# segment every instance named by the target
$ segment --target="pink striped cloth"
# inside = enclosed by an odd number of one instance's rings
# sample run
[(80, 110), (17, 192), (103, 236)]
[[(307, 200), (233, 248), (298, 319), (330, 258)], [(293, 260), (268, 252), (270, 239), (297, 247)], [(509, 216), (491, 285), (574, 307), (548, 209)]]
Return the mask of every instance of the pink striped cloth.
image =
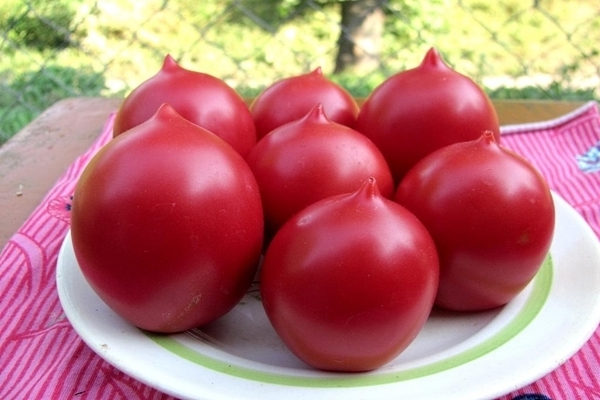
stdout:
[[(110, 140), (114, 115), (111, 115), (96, 142), (70, 166), (23, 225), (10, 240), (0, 254), (0, 303), (2, 326), (0, 330), (0, 399), (51, 399), (74, 398), (97, 399), (169, 399), (170, 397), (135, 380), (106, 363), (86, 346), (71, 327), (60, 305), (55, 284), (55, 274), (58, 251), (69, 226), (69, 212), (71, 197), (76, 182), (85, 165), (102, 145)], [(600, 116), (596, 103), (591, 102), (574, 112), (561, 118), (536, 124), (503, 126), (503, 145), (514, 150), (529, 159), (548, 180), (553, 190), (559, 193), (581, 214), (600, 237), (600, 171), (600, 124)], [(500, 399), (600, 399), (600, 329), (593, 336), (575, 356), (544, 378)]]

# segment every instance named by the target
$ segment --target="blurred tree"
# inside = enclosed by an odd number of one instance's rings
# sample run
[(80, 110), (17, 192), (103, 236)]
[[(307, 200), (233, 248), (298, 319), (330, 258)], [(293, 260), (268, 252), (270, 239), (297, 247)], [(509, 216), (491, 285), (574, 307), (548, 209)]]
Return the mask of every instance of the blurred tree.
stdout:
[(280, 26), (294, 19), (304, 17), (311, 9), (312, 4), (324, 5), (328, 3), (336, 3), (340, 0), (326, 0), (322, 1), (304, 0), (228, 0), (227, 7), (229, 11), (227, 21), (241, 24), (245, 24), (250, 26), (257, 25), (263, 29), (272, 32), (276, 31)]
[(335, 65), (335, 73), (360, 70), (372, 70), (378, 67), (385, 20), (384, 6), (392, 0), (274, 0), (269, 2), (258, 0), (230, 0), (233, 11), (230, 15), (230, 20), (242, 23), (258, 24), (266, 30), (273, 32), (277, 30), (280, 25), (293, 19), (305, 17), (316, 10), (335, 7), (340, 16), (340, 33), (338, 38)]
[(334, 73), (340, 73), (349, 70), (373, 70), (379, 66), (382, 37), (384, 29), (385, 16), (383, 6), (386, 0), (354, 0), (350, 1), (341, 1), (341, 25)]
[(46, 0), (8, 1), (4, 0), (0, 8), (0, 28), (5, 34), (5, 40), (10, 40), (14, 46), (24, 45), (38, 50), (51, 49), (61, 49), (73, 44), (77, 38), (76, 27), (73, 22), (80, 0), (56, 0), (51, 2)]

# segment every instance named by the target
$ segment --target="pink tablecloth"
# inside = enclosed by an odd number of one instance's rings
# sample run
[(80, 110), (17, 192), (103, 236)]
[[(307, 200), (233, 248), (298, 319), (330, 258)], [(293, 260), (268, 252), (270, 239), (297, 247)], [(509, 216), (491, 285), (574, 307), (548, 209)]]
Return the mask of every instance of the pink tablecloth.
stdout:
[[(170, 397), (142, 384), (106, 363), (86, 346), (71, 327), (60, 306), (55, 283), (55, 272), (58, 252), (69, 225), (70, 200), (77, 178), (86, 164), (99, 148), (110, 139), (113, 119), (111, 115), (97, 141), (71, 165), (20, 229), (14, 235), (0, 254), (0, 307), (1, 312), (0, 347), (0, 399), (57, 399), (67, 398), (102, 399), (166, 399)], [(596, 234), (600, 236), (600, 116), (596, 103), (592, 102), (574, 112), (556, 120), (533, 124), (503, 127), (503, 144), (528, 158), (547, 179), (553, 189), (565, 198), (588, 222)], [(552, 373), (528, 386), (505, 396), (501, 400), (515, 399), (524, 400), (600, 399), (600, 329), (592, 337), (577, 354)]]

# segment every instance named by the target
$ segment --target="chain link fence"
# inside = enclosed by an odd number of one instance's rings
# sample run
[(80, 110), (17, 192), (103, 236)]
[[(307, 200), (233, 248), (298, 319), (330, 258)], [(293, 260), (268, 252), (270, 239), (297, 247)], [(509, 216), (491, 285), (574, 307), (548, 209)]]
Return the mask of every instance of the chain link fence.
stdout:
[(275, 80), (321, 67), (327, 76), (345, 86), (356, 96), (365, 96), (387, 77), (404, 69), (416, 66), (430, 47), (436, 47), (453, 68), (477, 81), (494, 98), (600, 99), (600, 3), (596, 0), (500, 0), (496, 2), (481, 0), (346, 0), (150, 0), (142, 2), (131, 0), (3, 0), (0, 11), (0, 144), (46, 108), (62, 98), (74, 96), (122, 96), (158, 71), (166, 54), (172, 55), (183, 67), (212, 74), (224, 80), (244, 96), (253, 96)]

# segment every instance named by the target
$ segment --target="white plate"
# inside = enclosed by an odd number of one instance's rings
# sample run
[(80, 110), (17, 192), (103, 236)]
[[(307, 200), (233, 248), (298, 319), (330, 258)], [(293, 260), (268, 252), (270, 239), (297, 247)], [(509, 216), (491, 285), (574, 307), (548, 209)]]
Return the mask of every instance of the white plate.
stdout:
[(435, 311), (417, 338), (403, 353), (386, 366), (369, 373), (327, 373), (312, 369), (296, 359), (280, 341), (266, 319), (255, 288), (226, 316), (202, 330), (173, 335), (153, 335), (135, 328), (114, 314), (95, 294), (82, 275), (73, 253), (70, 234), (66, 237), (58, 259), (57, 282), (60, 299), (67, 317), (83, 340), (100, 356), (125, 373), (159, 390), (180, 398), (223, 399), (371, 399), (483, 399), (496, 397), (520, 388), (552, 371), (574, 354), (594, 332), (600, 320), (600, 245), (597, 238), (580, 215), (558, 196), (554, 195), (557, 214), (555, 235), (549, 258), (531, 284), (507, 306), (494, 311), (468, 314)]

